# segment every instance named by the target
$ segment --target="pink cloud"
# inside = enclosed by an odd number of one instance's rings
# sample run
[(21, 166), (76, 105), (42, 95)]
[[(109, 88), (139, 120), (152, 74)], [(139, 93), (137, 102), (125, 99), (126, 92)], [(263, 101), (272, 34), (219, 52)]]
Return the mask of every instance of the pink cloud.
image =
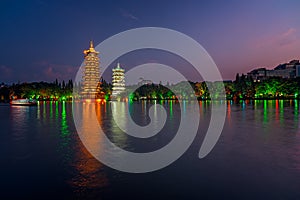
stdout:
[(297, 34), (297, 30), (294, 28), (289, 28), (289, 29), (281, 33), (276, 35), (272, 35), (264, 38), (259, 39), (256, 43), (258, 48), (279, 47), (286, 47), (293, 46), (299, 43), (299, 39), (300, 40)]
[(296, 33), (296, 29), (295, 28), (291, 28), (289, 29), (285, 32), (282, 34), (282, 36), (287, 37), (295, 34)]
[(77, 70), (78, 72), (79, 67), (71, 66), (72, 65), (59, 64), (55, 64), (45, 61), (40, 61), (34, 64), (36, 65), (36, 66), (43, 69), (39, 74), (41, 75), (43, 79), (50, 81), (55, 80), (56, 78), (60, 80), (67, 80), (72, 79), (75, 77)]
[(251, 70), (251, 69), (259, 67), (263, 67), (272, 68), (278, 65), (278, 64), (288, 62), (293, 59), (300, 59), (300, 38), (299, 31), (294, 28), (290, 28), (275, 34), (268, 35), (248, 42), (248, 51), (246, 59), (246, 63), (249, 63), (247, 69)]
[(47, 78), (54, 79), (59, 78), (57, 79), (62, 79), (62, 74), (58, 73), (55, 69), (54, 70), (52, 66), (47, 67), (44, 71), (44, 76), (45, 74)]

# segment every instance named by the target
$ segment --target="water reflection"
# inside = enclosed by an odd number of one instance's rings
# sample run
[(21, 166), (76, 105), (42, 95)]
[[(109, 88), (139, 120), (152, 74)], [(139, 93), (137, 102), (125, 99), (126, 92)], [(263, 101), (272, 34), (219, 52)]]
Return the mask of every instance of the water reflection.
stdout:
[[(105, 131), (108, 132), (109, 136), (108, 136), (111, 140), (115, 144), (123, 149), (127, 148), (127, 134), (122, 131), (114, 120), (114, 117), (110, 116), (110, 122), (106, 124), (111, 124), (111, 128), (109, 131), (105, 126), (105, 124), (102, 124)], [(122, 127), (126, 129), (127, 124), (128, 120), (127, 113), (128, 112), (133, 114), (134, 112), (136, 113), (137, 111), (133, 105), (134, 104), (127, 104), (124, 102), (112, 102), (109, 104), (114, 104), (114, 106), (111, 106), (112, 112), (112, 113), (116, 113), (121, 117), (119, 122)], [(147, 119), (147, 113), (143, 110), (141, 114), (141, 119), (143, 119), (143, 123), (146, 123)], [(97, 117), (101, 119), (101, 116), (97, 116)], [(145, 109), (142, 105), (142, 110)]]
[[(66, 102), (64, 101), (62, 102), (61, 121), (61, 130), (62, 136), (68, 136), (69, 134), (69, 129), (67, 119), (66, 106)], [(58, 113), (58, 105), (56, 105), (56, 108), (57, 112)], [(59, 115), (57, 114), (57, 116)]]
[(43, 118), (45, 119), (47, 115), (46, 114), (46, 103), (44, 102), (42, 103), (43, 107)]
[[(227, 101), (227, 124), (230, 129), (222, 136), (230, 139), (226, 142), (235, 142), (239, 149), (245, 150), (241, 148), (241, 144), (245, 145), (247, 137), (247, 142), (252, 142), (253, 148), (263, 148), (272, 155), (281, 156), (290, 156), (298, 170), (300, 170), (300, 159), (299, 154), (300, 150), (299, 137), (299, 100), (290, 101), (278, 100), (270, 101), (258, 100), (256, 101), (248, 101), (235, 103), (231, 101)], [(71, 111), (68, 108), (69, 104), (65, 102), (41, 102), (37, 108), (21, 107), (15, 107), (11, 110), (15, 123), (13, 127), (14, 141), (14, 145), (19, 147), (14, 152), (15, 157), (21, 158), (30, 154), (30, 143), (28, 143), (28, 134), (23, 134), (28, 128), (28, 121), (31, 120), (30, 116), (30, 112), (42, 120), (44, 125), (54, 123), (59, 126), (60, 150), (63, 160), (64, 165), (68, 168), (70, 162), (75, 171), (71, 179), (70, 183), (80, 195), (86, 193), (93, 188), (101, 188), (109, 184), (103, 165), (89, 154), (79, 140), (75, 140), (71, 136), (74, 132), (70, 132), (72, 119)], [(98, 129), (92, 125), (91, 117), (94, 112), (96, 114), (99, 125), (108, 132), (108, 137), (118, 146), (122, 148), (134, 150), (134, 144), (129, 140), (127, 135), (116, 126), (112, 117), (110, 107), (111, 102), (94, 103), (86, 103), (80, 108), (82, 113), (82, 128), (90, 131)], [(152, 103), (143, 101), (139, 103), (135, 102), (119, 104), (116, 108), (121, 116), (128, 110), (139, 119), (138, 123), (147, 123), (148, 116), (148, 110)], [(168, 114), (168, 130), (173, 130), (174, 123), (180, 115), (178, 112), (180, 105), (174, 101), (166, 101), (164, 102), (158, 102), (166, 107)], [(84, 135), (84, 137), (94, 152), (103, 153), (103, 146), (101, 145), (102, 137), (98, 135)], [(219, 102), (199, 101), (199, 110), (202, 120), (209, 116), (212, 102), (217, 105)], [(181, 102), (188, 113), (189, 102)], [(277, 155), (279, 150), (287, 151)], [(259, 145), (264, 145), (267, 147), (259, 147)], [(165, 139), (162, 136), (158, 139)], [(255, 152), (256, 157), (259, 153)]]
[(90, 190), (100, 189), (108, 185), (108, 177), (107, 179), (106, 174), (103, 170), (103, 165), (90, 154), (83, 145), (77, 145), (78, 148), (75, 155), (75, 159), (73, 162), (73, 167), (75, 168), (74, 175), (69, 184), (74, 187), (75, 192), (77, 197), (84, 197), (93, 196), (93, 193), (89, 194)]
[(231, 109), (232, 101), (227, 101), (227, 120), (230, 125), (231, 123)]
[(298, 100), (294, 100), (294, 122), (297, 123), (299, 119), (298, 115), (299, 117), (299, 110), (298, 106), (299, 104)]
[(68, 123), (71, 123), (68, 121), (67, 114), (71, 115), (70, 114), (66, 108), (66, 102), (63, 101), (63, 102), (55, 104), (56, 115), (56, 122), (60, 121), (60, 135), (59, 133), (60, 139), (60, 143), (59, 150), (63, 156), (63, 163), (68, 163), (71, 161), (72, 157), (72, 150), (71, 146), (72, 146), (70, 134), (69, 127)]
[(171, 120), (173, 117), (173, 102), (171, 99), (169, 102), (170, 116)]
[(49, 105), (50, 109), (50, 117), (52, 120), (53, 116), (53, 101), (50, 101), (50, 107)]
[[(59, 103), (57, 100), (55, 103), (55, 118), (58, 119), (59, 115)], [(63, 103), (65, 103), (64, 101)]]
[[(108, 180), (105, 173), (103, 171), (103, 165), (90, 154), (82, 144), (79, 140), (76, 146), (77, 150), (74, 158), (73, 165), (76, 170), (70, 184), (75, 188), (76, 196), (81, 197), (85, 197), (94, 198), (93, 195), (95, 193), (90, 193), (90, 191), (98, 188), (102, 188), (108, 184)], [(82, 125), (81, 129), (81, 139), (84, 140), (84, 143), (89, 146), (89, 150), (96, 154), (103, 153), (102, 139), (102, 135), (99, 134), (95, 125), (94, 116), (92, 115), (96, 114), (98, 122), (95, 123), (103, 124), (103, 118), (107, 115), (102, 111), (106, 111), (106, 105), (99, 103), (92, 103), (86, 102), (88, 103), (73, 105), (73, 109), (78, 109), (82, 111), (82, 116), (80, 124)], [(63, 105), (63, 111), (64, 109), (64, 103)]]
[(11, 114), (13, 122), (12, 127), (12, 137), (13, 141), (12, 146), (14, 146), (13, 151), (13, 157), (15, 160), (24, 159), (28, 158), (32, 153), (30, 150), (30, 137), (31, 136), (26, 133), (29, 128), (30, 112), (32, 110), (36, 110), (35, 108), (23, 106), (11, 106)]
[(280, 124), (283, 125), (284, 121), (284, 106), (283, 105), (284, 101), (282, 99), (280, 102)]
[[(41, 178), (36, 181), (39, 185), (43, 180), (49, 180), (49, 191), (53, 189), (60, 191), (62, 186), (71, 187), (77, 199), (95, 198), (102, 197), (102, 191), (107, 188), (114, 192), (122, 188), (126, 190), (134, 186), (136, 194), (142, 196), (144, 186), (148, 188), (156, 184), (162, 194), (169, 183), (188, 182), (190, 183), (185, 187), (192, 187), (194, 192), (200, 186), (209, 188), (208, 184), (222, 188), (229, 185), (235, 188), (238, 195), (243, 197), (243, 189), (250, 187), (259, 190), (266, 187), (263, 191), (295, 197), (299, 192), (300, 168), (300, 139), (299, 100), (274, 100), (270, 101), (259, 100), (240, 102), (227, 101), (227, 117), (225, 127), (219, 141), (207, 159), (199, 160), (197, 156), (202, 139), (197, 138), (187, 153), (170, 167), (154, 173), (137, 176), (120, 173), (104, 166), (91, 155), (85, 148), (78, 137), (74, 127), (70, 103), (64, 102), (39, 102), (38, 107), (9, 107), (6, 116), (10, 116), (10, 124), (2, 124), (8, 128), (10, 145), (5, 145), (9, 153), (6, 157), (18, 162), (14, 165), (18, 169), (24, 169), (24, 173), (28, 173), (29, 181), (37, 176), (36, 172), (40, 171)], [(98, 127), (93, 127), (91, 119), (92, 114), (96, 115), (97, 123), (107, 132), (107, 136), (120, 147), (135, 150), (136, 145), (143, 150), (151, 150), (159, 143), (158, 147), (164, 146), (173, 138), (165, 136), (170, 132), (176, 132), (176, 127), (180, 113), (179, 104), (174, 101), (158, 102), (165, 107), (168, 114), (168, 120), (162, 134), (148, 144), (139, 142), (132, 142), (129, 137), (117, 127), (113, 120), (109, 102), (96, 103), (94, 106), (87, 103), (80, 107), (73, 107), (82, 113), (81, 123), (83, 128), (93, 132)], [(128, 108), (138, 123), (147, 122), (148, 109), (153, 103), (143, 101), (141, 102), (128, 102), (118, 107), (118, 112), (122, 112)], [(199, 133), (206, 128), (203, 124), (209, 123), (211, 103), (218, 104), (218, 102), (200, 101), (198, 105), (201, 118)], [(103, 149), (101, 136), (85, 135), (85, 139), (95, 152), (105, 153)], [(10, 175), (4, 179), (14, 182), (20, 181), (20, 175), (13, 179)], [(186, 101), (186, 115), (193, 110)], [(28, 191), (34, 188), (28, 180)], [(121, 182), (120, 187), (115, 186), (117, 182)], [(24, 160), (29, 157), (34, 159), (28, 159), (26, 165)], [(218, 170), (220, 176), (214, 176)], [(171, 189), (170, 193), (178, 194)], [(41, 160), (49, 163), (42, 164)], [(1, 145), (4, 147), (5, 139)], [(151, 178), (156, 174), (156, 178)]]
[(263, 109), (264, 107), (263, 112), (263, 122), (266, 127), (268, 120), (268, 102), (269, 101), (265, 100), (263, 102)]
[[(59, 161), (58, 165), (65, 171), (65, 177), (67, 184), (73, 188), (74, 196), (78, 198), (88, 197), (93, 198), (94, 193), (89, 194), (91, 190), (102, 188), (108, 184), (105, 171), (103, 173), (103, 165), (88, 152), (82, 144), (76, 132), (72, 126), (73, 124), (71, 104), (67, 102), (47, 101), (43, 102), (39, 102), (38, 111), (37, 115), (41, 122), (41, 125), (47, 127), (53, 131), (45, 131), (45, 133), (41, 134), (44, 138), (43, 142), (48, 144), (47, 140), (53, 141), (54, 137), (56, 141), (54, 147), (57, 149), (52, 149), (53, 152), (57, 152)], [(90, 124), (90, 120), (92, 108), (90, 104), (84, 104), (84, 108), (81, 108), (82, 113), (83, 129), (94, 129)], [(101, 151), (101, 138), (97, 138), (86, 135), (86, 139), (91, 147), (96, 151)], [(96, 113), (99, 120), (102, 124), (102, 117), (105, 117), (106, 110), (105, 106), (99, 106)], [(25, 115), (25, 112), (21, 113)]]

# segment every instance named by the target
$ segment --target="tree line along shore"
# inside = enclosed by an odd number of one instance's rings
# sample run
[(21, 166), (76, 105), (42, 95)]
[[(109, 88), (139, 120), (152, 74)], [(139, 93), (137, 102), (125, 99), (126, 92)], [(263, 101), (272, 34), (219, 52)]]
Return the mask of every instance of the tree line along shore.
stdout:
[[(275, 77), (271, 77), (265, 80), (258, 82), (253, 81), (252, 78), (245, 75), (237, 75), (235, 81), (211, 82), (193, 82), (189, 81), (189, 84), (182, 82), (175, 84), (168, 85), (156, 84), (147, 84), (139, 86), (129, 86), (125, 87), (131, 91), (130, 94), (125, 92), (122, 96), (132, 100), (154, 99), (163, 100), (188, 99), (195, 98), (199, 100), (224, 99), (233, 100), (258, 99), (300, 99), (300, 78), (290, 78), (286, 79)], [(73, 84), (72, 80), (59, 82), (57, 79), (53, 82), (41, 82), (19, 83), (8, 85), (4, 83), (0, 83), (0, 102), (8, 102), (14, 98), (29, 98), (41, 101), (70, 101), (73, 97), (73, 88), (79, 88), (79, 85)], [(109, 101), (112, 90), (112, 85), (104, 80), (102, 78), (99, 91), (103, 94), (103, 98)], [(224, 96), (220, 96), (223, 90), (225, 92)]]

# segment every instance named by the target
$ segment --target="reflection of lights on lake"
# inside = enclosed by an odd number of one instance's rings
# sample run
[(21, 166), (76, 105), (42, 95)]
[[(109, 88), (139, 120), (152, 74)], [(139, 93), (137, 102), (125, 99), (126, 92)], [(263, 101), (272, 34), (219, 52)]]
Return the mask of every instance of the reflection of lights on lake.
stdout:
[(56, 107), (55, 111), (55, 115), (56, 119), (58, 119), (59, 113), (59, 104), (57, 100), (55, 103), (55, 109)]
[[(67, 117), (66, 110), (65, 101), (63, 101), (62, 104), (61, 119), (61, 132), (63, 136), (69, 135), (69, 131), (67, 121)], [(58, 104), (57, 106), (57, 111), (58, 109)]]
[(34, 107), (20, 106), (11, 106), (11, 115), (14, 117), (13, 120), (14, 123), (12, 127), (12, 136), (13, 140), (11, 145), (17, 147), (12, 149), (14, 150), (11, 152), (13, 156), (16, 160), (21, 159), (23, 159), (31, 155), (30, 148), (30, 144), (31, 140), (30, 139), (30, 135), (26, 134), (27, 131), (31, 128), (29, 124), (29, 120), (32, 112), (36, 112), (36, 108)]
[(276, 100), (275, 103), (275, 120), (278, 121), (279, 121), (279, 100)]
[(41, 102), (37, 101), (37, 118), (39, 121), (41, 113), (40, 108), (40, 103)]
[(43, 105), (43, 117), (45, 120), (46, 116), (46, 104), (44, 100)]
[[(75, 175), (71, 180), (72, 185), (77, 188), (80, 195), (85, 192), (88, 193), (90, 189), (102, 188), (108, 184), (108, 180), (105, 173), (97, 173), (103, 168), (103, 164), (93, 157), (90, 152), (91, 152), (95, 155), (103, 153), (103, 148), (102, 142), (103, 136), (97, 132), (97, 128), (100, 128), (94, 124), (98, 124), (104, 127), (103, 121), (104, 113), (102, 113), (102, 109), (106, 110), (106, 104), (89, 102), (83, 103), (76, 103), (73, 105), (73, 109), (82, 110), (82, 115), (80, 131), (82, 140), (89, 145), (89, 153), (85, 148), (79, 140), (78, 144), (78, 149), (77, 153), (73, 162), (77, 171)], [(67, 115), (65, 104), (64, 102), (62, 105), (62, 119)], [(96, 115), (96, 117), (92, 116)], [(93, 120), (97, 120), (96, 122)]]
[(298, 120), (298, 113), (299, 115), (298, 106), (298, 101), (296, 98), (294, 101), (294, 120), (296, 124)]
[(227, 101), (227, 114), (228, 122), (231, 123), (231, 101)]
[(184, 99), (182, 103), (183, 105), (183, 112), (185, 115), (186, 111), (186, 101)]
[(173, 118), (173, 100), (170, 100), (169, 107), (170, 105), (170, 117)]
[(279, 103), (280, 101), (280, 123), (283, 124), (284, 120), (284, 100), (280, 100)]
[(242, 110), (245, 110), (245, 105), (246, 107), (245, 100), (242, 100), (241, 104), (242, 106)]
[(52, 106), (53, 102), (51, 100), (50, 103), (50, 118), (53, 118), (53, 104)]
[(268, 112), (267, 108), (268, 110), (267, 105), (267, 100), (264, 100), (263, 103), (264, 112), (264, 116), (263, 120), (264, 118), (263, 122), (266, 123), (267, 123), (268, 119), (268, 113), (266, 112)]

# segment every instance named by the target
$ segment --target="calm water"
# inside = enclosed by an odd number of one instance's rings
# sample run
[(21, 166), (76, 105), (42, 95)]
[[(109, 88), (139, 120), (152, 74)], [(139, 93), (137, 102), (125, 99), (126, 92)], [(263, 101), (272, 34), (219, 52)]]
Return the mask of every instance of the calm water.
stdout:
[[(300, 199), (300, 128), (299, 101), (242, 101), (238, 103), (227, 102), (227, 114), (225, 126), (220, 139), (211, 153), (203, 159), (198, 159), (198, 153), (210, 119), (210, 110), (211, 102), (199, 102), (201, 119), (198, 134), (192, 145), (182, 157), (169, 166), (158, 171), (144, 174), (132, 174), (120, 172), (106, 167), (91, 156), (82, 144), (76, 132), (73, 120), (71, 103), (45, 102), (40, 102), (37, 107), (23, 107), (4, 105), (0, 105), (1, 190), (0, 191), (1, 199), (7, 198), (72, 199), (178, 199), (198, 199), (202, 198), (221, 199), (227, 198), (234, 199)], [(150, 139), (135, 139), (125, 134), (117, 127), (112, 118), (110, 107), (110, 103), (97, 104), (96, 111), (99, 122), (110, 139), (119, 146), (125, 149), (138, 152), (146, 152), (161, 148), (171, 140), (178, 127), (180, 114), (179, 104), (175, 102), (162, 102), (168, 114), (167, 123), (160, 133)], [(146, 113), (151, 104), (142, 102), (130, 104), (129, 108), (133, 118), (137, 124), (146, 125), (150, 120)], [(100, 152), (102, 145), (94, 145)], [(183, 103), (188, 107), (189, 102)], [(129, 105), (125, 102), (123, 106)]]

